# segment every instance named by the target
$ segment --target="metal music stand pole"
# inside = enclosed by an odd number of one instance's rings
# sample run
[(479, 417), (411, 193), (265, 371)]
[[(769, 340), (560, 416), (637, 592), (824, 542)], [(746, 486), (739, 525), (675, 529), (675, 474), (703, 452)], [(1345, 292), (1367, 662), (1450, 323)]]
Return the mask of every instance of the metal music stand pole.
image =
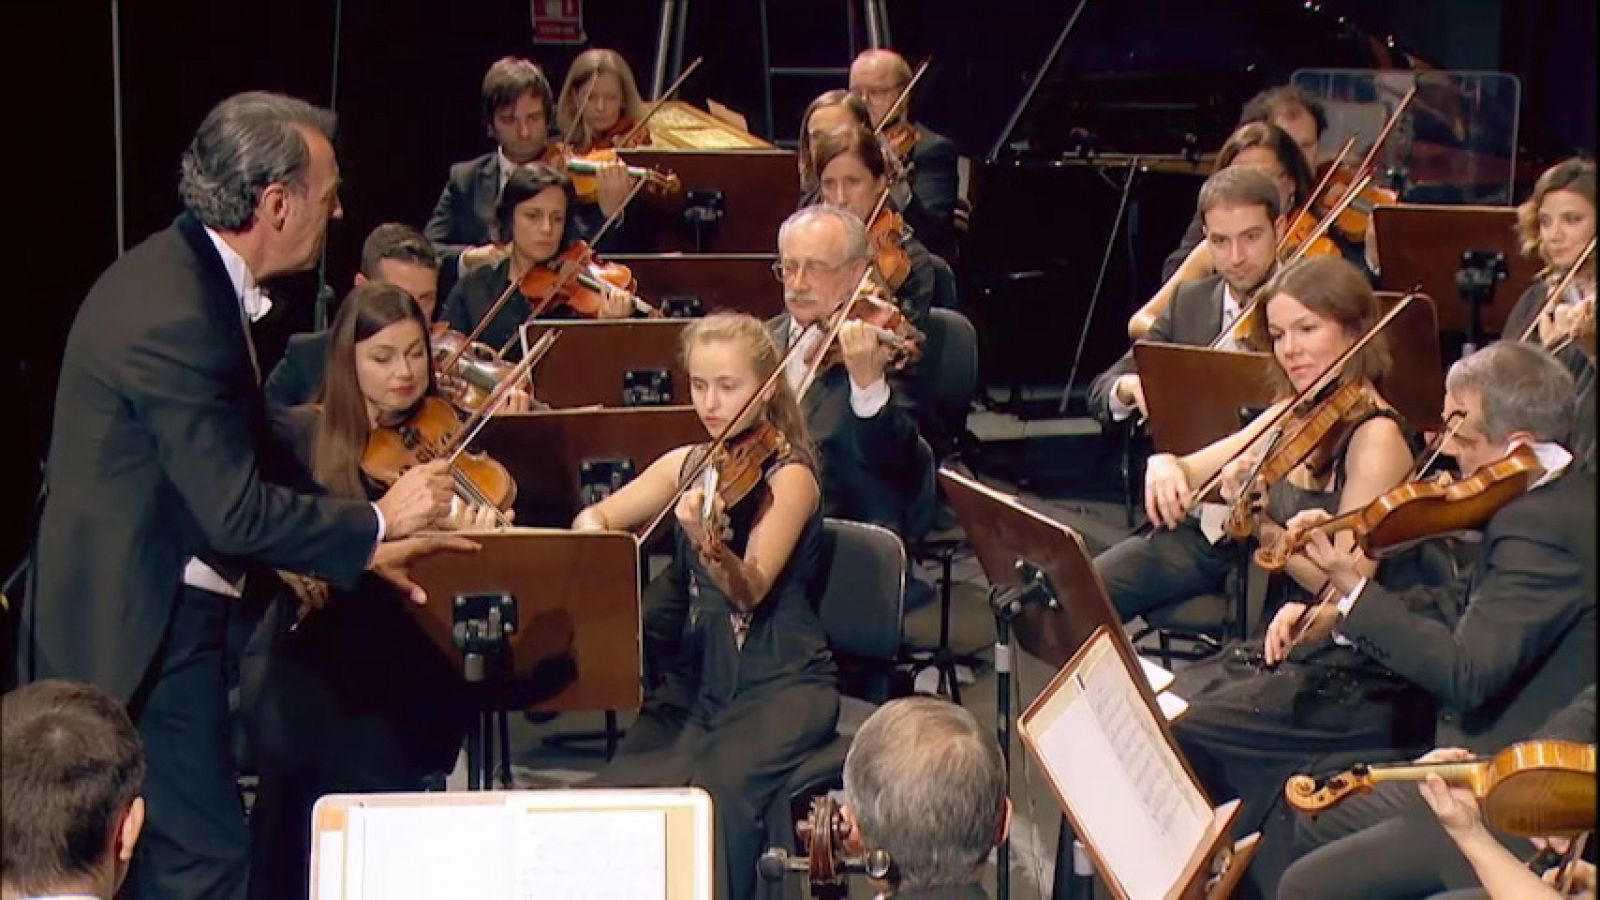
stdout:
[[(1060, 606), (1052, 587), (1039, 568), (1019, 557), (1013, 565), (1024, 583), (1018, 588), (990, 587), (989, 602), (995, 618), (996, 638), (994, 649), (994, 666), (997, 680), (996, 735), (1002, 754), (1006, 776), (1006, 792), (1009, 797), (1011, 745), (1013, 722), (1010, 700), (1012, 662), (1014, 658), (1011, 635), (1011, 622), (1031, 604), (1040, 604), (1058, 611)], [(996, 900), (1009, 900), (1009, 837), (996, 846)]]

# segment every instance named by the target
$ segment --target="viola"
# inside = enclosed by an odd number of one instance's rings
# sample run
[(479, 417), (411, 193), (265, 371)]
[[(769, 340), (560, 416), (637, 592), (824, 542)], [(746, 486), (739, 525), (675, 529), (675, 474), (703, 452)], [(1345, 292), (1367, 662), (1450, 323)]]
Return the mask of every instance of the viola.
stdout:
[(885, 205), (873, 219), (868, 235), (876, 269), (890, 292), (898, 291), (911, 273), (911, 261), (903, 245), (908, 236), (908, 229), (900, 213)]
[(1352, 795), (1370, 792), (1379, 783), (1390, 781), (1419, 781), (1436, 774), (1448, 784), (1469, 789), (1481, 804), (1486, 821), (1504, 832), (1525, 837), (1575, 835), (1594, 829), (1596, 822), (1595, 745), (1555, 740), (1533, 740), (1514, 744), (1488, 758), (1460, 762), (1360, 765), (1326, 779), (1320, 786), (1311, 776), (1298, 775), (1288, 778), (1283, 792), (1290, 807), (1313, 816), (1334, 807)]
[(1290, 556), (1301, 549), (1316, 532), (1331, 536), (1340, 532), (1352, 532), (1359, 547), (1369, 556), (1380, 557), (1430, 537), (1482, 527), (1500, 508), (1525, 493), (1545, 472), (1532, 448), (1521, 444), (1505, 457), (1479, 469), (1471, 477), (1447, 485), (1434, 482), (1412, 482), (1392, 489), (1362, 508), (1341, 514), (1310, 528), (1282, 534), (1273, 544), (1261, 546), (1253, 555), (1254, 561), (1269, 573), (1283, 570)]
[[(565, 158), (565, 168), (571, 177), (575, 194), (580, 202), (595, 203), (598, 199), (598, 187), (597, 174), (601, 165), (622, 162), (615, 148), (595, 148), (584, 154), (569, 153)], [(662, 196), (676, 194), (683, 189), (677, 174), (630, 165), (624, 168), (632, 178), (643, 180), (647, 191)]]
[(1380, 400), (1375, 389), (1365, 379), (1345, 382), (1309, 409), (1302, 412), (1298, 410), (1281, 427), (1280, 435), (1248, 478), (1231, 507), (1223, 530), (1237, 541), (1248, 538), (1253, 531), (1253, 516), (1264, 500), (1267, 489), (1303, 463), (1315, 473), (1323, 473), (1330, 463), (1334, 446), (1354, 421), (1378, 408)]
[(507, 510), (515, 502), (517, 484), (503, 465), (485, 454), (460, 452), (463, 436), (463, 424), (447, 401), (435, 396), (427, 396), (399, 424), (375, 428), (369, 437), (361, 459), (362, 472), (380, 484), (391, 485), (409, 468), (438, 458), (452, 458), (451, 473), (455, 480), (457, 496), (465, 501)]
[[(653, 318), (660, 318), (663, 314), (634, 293), (637, 283), (630, 269), (622, 264), (602, 262), (595, 258), (588, 244), (580, 240), (544, 264), (531, 267), (518, 281), (518, 290), (535, 304), (529, 318), (538, 318), (553, 309), (565, 305), (580, 317), (599, 318), (609, 302), (621, 295), (630, 300), (635, 310)], [(564, 274), (569, 268), (576, 270), (569, 278)]]

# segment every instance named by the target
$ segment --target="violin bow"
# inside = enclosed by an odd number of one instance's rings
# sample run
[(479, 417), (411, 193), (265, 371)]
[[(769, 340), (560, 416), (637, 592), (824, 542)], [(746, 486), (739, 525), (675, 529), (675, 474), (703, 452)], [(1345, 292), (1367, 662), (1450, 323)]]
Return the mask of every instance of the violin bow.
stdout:
[[(1250, 448), (1260, 436), (1279, 426), (1287, 415), (1325, 388), (1344, 366), (1405, 309), (1409, 306), (1417, 291), (1413, 290), (1400, 298), (1369, 330), (1331, 362), (1319, 376), (1281, 408), (1260, 430), (1256, 438), (1247, 443), (1226, 462), (1231, 462)], [(1220, 484), (1225, 463), (1201, 487), (1192, 492), (1187, 505), (1192, 507)]]
[(1596, 238), (1592, 236), (1574, 262), (1561, 277), (1554, 287), (1549, 290), (1541, 307), (1520, 336), (1520, 340), (1525, 342), (1531, 340), (1537, 333), (1539, 321), (1544, 317), (1551, 314), (1560, 303), (1563, 296), (1575, 280), (1579, 272), (1590, 260), (1594, 253), (1596, 245)]
[(703, 62), (703, 57), (696, 57), (691, 63), (663, 93), (659, 98), (653, 100), (650, 109), (646, 111), (638, 123), (623, 136), (616, 144), (620, 147), (628, 145), (644, 128), (646, 124), (683, 85), (687, 80)]
[(932, 58), (930, 55), (921, 62), (897, 97), (873, 131), (874, 136), (881, 135), (882, 131), (902, 113), (908, 102), (911, 93), (923, 76), (931, 63)]
[(1328, 233), (1340, 215), (1348, 209), (1371, 182), (1373, 177), (1371, 173), (1366, 173), (1353, 183), (1351, 187), (1317, 224), (1310, 234), (1289, 257), (1286, 263), (1291, 263), (1303, 258), (1313, 244)]
[[(1370, 175), (1381, 150), (1406, 111), (1418, 93), (1418, 86), (1414, 79), (1412, 85), (1399, 101), (1372, 144), (1356, 171), (1357, 175)], [(1347, 193), (1359, 194), (1361, 190), (1353, 186)]]

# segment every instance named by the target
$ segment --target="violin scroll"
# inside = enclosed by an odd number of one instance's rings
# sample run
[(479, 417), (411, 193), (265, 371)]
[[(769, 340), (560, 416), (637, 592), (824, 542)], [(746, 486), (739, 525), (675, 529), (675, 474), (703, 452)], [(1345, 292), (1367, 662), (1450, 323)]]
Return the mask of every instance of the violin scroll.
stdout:
[(1370, 792), (1373, 787), (1373, 781), (1366, 767), (1358, 766), (1346, 772), (1329, 777), (1320, 787), (1312, 776), (1302, 775), (1293, 775), (1286, 781), (1284, 791), (1286, 800), (1291, 807), (1304, 814), (1315, 815), (1333, 807), (1354, 794)]

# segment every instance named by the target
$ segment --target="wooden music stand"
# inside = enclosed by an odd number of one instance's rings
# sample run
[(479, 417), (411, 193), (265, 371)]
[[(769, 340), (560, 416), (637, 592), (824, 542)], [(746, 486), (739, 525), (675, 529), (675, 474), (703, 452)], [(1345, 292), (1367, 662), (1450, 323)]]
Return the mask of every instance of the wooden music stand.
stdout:
[(654, 304), (662, 305), (675, 298), (693, 299), (699, 306), (699, 316), (721, 311), (743, 312), (764, 320), (784, 312), (781, 287), (773, 276), (771, 267), (775, 260), (776, 235), (774, 231), (768, 246), (758, 253), (713, 253), (611, 254), (609, 260), (628, 266), (638, 282), (638, 293)]
[(365, 897), (499, 897), (592, 896), (597, 883), (613, 888), (611, 896), (684, 900), (711, 900), (714, 892), (713, 808), (710, 796), (698, 787), (658, 789), (585, 789), (493, 792), (328, 794), (317, 800), (312, 812), (310, 900), (361, 900)]
[(496, 415), (485, 427), (474, 445), (505, 465), (519, 486), (514, 508), (518, 525), (566, 527), (585, 504), (584, 484), (608, 481), (617, 488), (668, 450), (683, 445), (707, 440), (707, 433), (691, 406), (577, 410), (562, 410)]
[(1241, 428), (1241, 410), (1266, 408), (1272, 399), (1268, 374), (1274, 364), (1270, 354), (1206, 348), (1180, 344), (1140, 341), (1133, 344), (1133, 353), (1149, 412), (1148, 427), (1156, 451), (1181, 455), (1194, 451)]
[[(1416, 294), (1406, 309), (1386, 329), (1391, 359), (1390, 372), (1375, 385), (1384, 398), (1418, 431), (1436, 430), (1441, 421), (1444, 392), (1444, 370), (1436, 307), (1432, 298), (1425, 294)], [(1380, 291), (1377, 295), (1382, 311), (1386, 312), (1403, 297), (1403, 293)]]
[(1241, 806), (1237, 799), (1213, 808), (1178, 750), (1165, 721), (1148, 696), (1148, 686), (1120, 649), (1121, 627), (1099, 626), (1025, 711), (1017, 724), (1021, 741), (1045, 773), (1058, 802), (1111, 893), (1120, 900), (1160, 897), (1172, 899), (1229, 898), (1255, 853), (1260, 835), (1255, 832), (1234, 844), (1229, 833)]
[(1454, 205), (1405, 204), (1377, 206), (1373, 212), (1381, 264), (1380, 287), (1386, 291), (1409, 291), (1417, 286), (1436, 301), (1439, 330), (1454, 333), (1467, 332), (1470, 312), (1455, 282), (1464, 251), (1500, 252), (1504, 256), (1507, 273), (1505, 281), (1495, 289), (1492, 301), (1481, 310), (1481, 326), (1486, 334), (1499, 334), (1522, 289), (1531, 282), (1542, 263), (1521, 255), (1515, 230), (1516, 214), (1514, 207)]
[[(536, 321), (524, 325), (524, 346), (532, 346), (544, 332), (554, 330), (563, 333), (533, 373), (534, 395), (557, 410), (581, 407), (666, 406), (689, 403), (688, 379), (679, 362), (679, 341), (687, 320), (653, 319), (628, 319), (620, 320)], [(667, 379), (665, 402), (660, 402), (658, 387), (624, 387), (629, 373), (648, 379), (665, 375)]]
[[(682, 251), (701, 253), (771, 253), (776, 246), (778, 226), (798, 207), (799, 191), (795, 157), (792, 152), (774, 149), (758, 149), (721, 151), (630, 149), (618, 154), (630, 165), (653, 168), (678, 175), (684, 190), (667, 203), (648, 200), (629, 209), (629, 238), (653, 252)], [(692, 194), (714, 194), (720, 194), (720, 220), (709, 224), (700, 232), (702, 239), (697, 247), (696, 230), (683, 217)]]
[(507, 708), (530, 707), (543, 711), (607, 711), (641, 706), (641, 613), (638, 541), (629, 533), (514, 528), (464, 534), (482, 546), (473, 554), (439, 554), (417, 561), (411, 576), (429, 595), (426, 605), (405, 607), (431, 642), (454, 663), (477, 694), (479, 712), (467, 739), (469, 786), (475, 788), (492, 780), (497, 747), (503, 784), (509, 788), (509, 739), (504, 713)]

